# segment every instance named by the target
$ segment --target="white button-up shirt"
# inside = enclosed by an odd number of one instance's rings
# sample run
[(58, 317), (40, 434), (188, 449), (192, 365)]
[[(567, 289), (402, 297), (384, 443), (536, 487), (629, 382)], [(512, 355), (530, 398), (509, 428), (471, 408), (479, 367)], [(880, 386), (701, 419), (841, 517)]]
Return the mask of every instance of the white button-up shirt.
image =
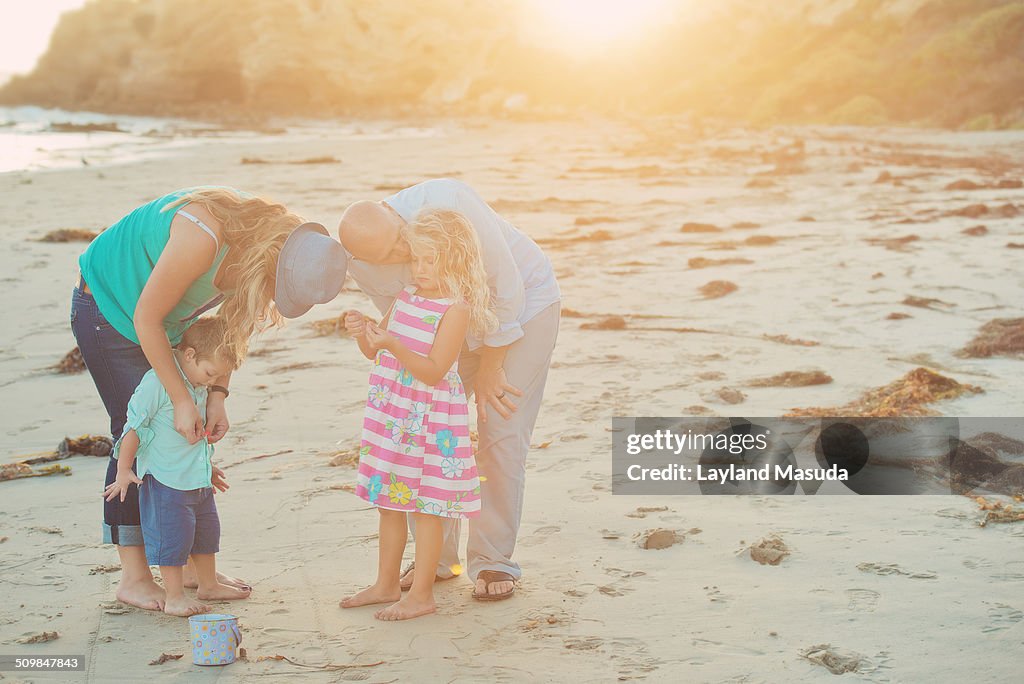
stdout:
[[(383, 200), (407, 222), (412, 222), (422, 210), (443, 209), (458, 211), (468, 219), (476, 231), (481, 245), (483, 263), (499, 327), (481, 340), (470, 333), (466, 342), (471, 350), (481, 346), (498, 347), (509, 345), (523, 336), (522, 325), (546, 308), (560, 300), (560, 292), (550, 261), (533, 240), (495, 212), (475, 191), (463, 182), (452, 179), (437, 179), (424, 182), (402, 190)], [(409, 264), (376, 265), (349, 258), (348, 272), (383, 314), (401, 290), (414, 281)]]

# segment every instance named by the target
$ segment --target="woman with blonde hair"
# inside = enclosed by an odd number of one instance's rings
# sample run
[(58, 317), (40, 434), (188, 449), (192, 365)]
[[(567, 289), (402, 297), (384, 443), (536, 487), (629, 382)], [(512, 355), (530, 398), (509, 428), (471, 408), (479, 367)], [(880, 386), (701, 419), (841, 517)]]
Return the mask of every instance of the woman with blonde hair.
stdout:
[[(281, 204), (227, 187), (199, 187), (179, 190), (142, 205), (102, 232), (79, 258), (80, 276), (72, 298), (71, 325), (86, 365), (108, 412), (112, 437), (116, 442), (124, 429), (128, 401), (144, 374), (152, 367), (173, 403), (175, 429), (191, 445), (204, 438), (213, 443), (223, 438), (230, 426), (225, 408), (230, 374), (216, 379), (209, 389), (204, 421), (173, 358), (172, 349), (201, 314), (217, 306), (229, 329), (222, 344), (229, 358), (239, 360), (244, 354), (251, 334), (306, 312), (313, 304), (329, 301), (339, 292), (345, 276), (345, 252), (321, 225), (307, 224)], [(116, 595), (123, 602), (150, 610), (162, 610), (165, 592), (153, 580), (145, 555), (140, 523), (137, 487), (133, 485), (123, 500), (104, 502), (104, 542), (117, 545), (123, 571)], [(221, 470), (214, 468), (214, 485), (222, 492), (228, 488)], [(110, 459), (104, 486), (116, 478), (116, 460)], [(246, 587), (241, 581), (221, 576), (222, 583)], [(195, 576), (190, 564), (185, 583), (194, 586)]]

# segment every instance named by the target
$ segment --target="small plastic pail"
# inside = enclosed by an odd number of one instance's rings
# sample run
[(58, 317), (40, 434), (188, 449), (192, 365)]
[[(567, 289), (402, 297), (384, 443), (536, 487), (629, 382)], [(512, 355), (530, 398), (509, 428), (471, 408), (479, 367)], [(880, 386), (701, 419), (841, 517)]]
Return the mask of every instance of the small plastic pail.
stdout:
[(237, 647), (241, 644), (242, 638), (236, 616), (221, 614), (202, 614), (189, 617), (190, 637), (194, 665), (223, 665), (235, 662)]

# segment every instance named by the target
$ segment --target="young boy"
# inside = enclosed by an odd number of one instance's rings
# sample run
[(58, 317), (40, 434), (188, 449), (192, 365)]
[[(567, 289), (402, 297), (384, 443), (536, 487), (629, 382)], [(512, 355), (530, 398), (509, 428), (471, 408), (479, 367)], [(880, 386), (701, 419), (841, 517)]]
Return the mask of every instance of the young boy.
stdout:
[[(195, 565), (199, 584), (197, 596), (200, 600), (247, 599), (251, 590), (232, 587), (216, 581), (215, 555), (219, 550), (220, 526), (211, 479), (212, 472), (211, 457), (213, 449), (205, 437), (192, 445), (174, 429), (174, 406), (154, 370), (145, 375), (129, 401), (124, 434), (115, 446), (118, 467), (116, 479), (104, 492), (108, 501), (119, 495), (123, 501), (130, 483), (138, 484), (142, 531), (148, 564), (159, 565), (166, 593), (164, 613), (184, 617), (210, 611), (209, 606), (184, 595), (183, 570), (191, 554)], [(204, 420), (208, 383), (237, 368), (222, 346), (226, 330), (223, 320), (215, 316), (198, 320), (186, 332), (172, 353), (191, 396)], [(131, 470), (137, 458), (138, 476)]]

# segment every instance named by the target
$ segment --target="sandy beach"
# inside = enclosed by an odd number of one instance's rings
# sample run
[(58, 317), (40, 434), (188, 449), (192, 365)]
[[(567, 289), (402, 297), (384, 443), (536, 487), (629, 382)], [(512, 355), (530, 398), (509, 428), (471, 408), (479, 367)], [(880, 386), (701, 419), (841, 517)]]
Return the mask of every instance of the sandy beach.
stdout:
[[(435, 177), (461, 178), (539, 243), (553, 261), (563, 294), (563, 320), (529, 463), (525, 512), (516, 554), (525, 576), (514, 600), (490, 604), (473, 601), (465, 577), (438, 585), (439, 614), (403, 623), (379, 623), (370, 609), (340, 610), (337, 600), (370, 581), (375, 568), (377, 516), (351, 492), (356, 470), (343, 454), (357, 448), (369, 366), (351, 340), (313, 327), (349, 308), (374, 311), (351, 280), (340, 297), (260, 339), (232, 382), (231, 431), (215, 452), (232, 485), (217, 501), (224, 528), (219, 567), (254, 584), (252, 599), (215, 608), (240, 617), (247, 659), (221, 669), (192, 666), (185, 620), (125, 607), (114, 601), (117, 556), (101, 542), (103, 458), (78, 456), (60, 462), (71, 474), (0, 483), (0, 654), (85, 654), (85, 673), (0, 673), (0, 681), (293, 681), (563, 681), (826, 682), (837, 676), (819, 661), (858, 663), (843, 681), (898, 682), (1010, 681), (1018, 676), (1024, 645), (1024, 522), (979, 526), (986, 513), (965, 496), (613, 497), (610, 482), (612, 416), (777, 416), (801, 409), (842, 407), (921, 368), (981, 390), (923, 406), (941, 416), (1024, 416), (1021, 357), (966, 358), (957, 354), (988, 321), (1022, 317), (1024, 131), (962, 133), (891, 128), (697, 128), (654, 117), (632, 122), (452, 121), (367, 126), (365, 131), (214, 139), (122, 164), (0, 174), (2, 278), (10, 315), (0, 333), (3, 462), (51, 450), (66, 436), (107, 433), (109, 422), (88, 373), (60, 374), (49, 368), (74, 346), (67, 315), (83, 242), (47, 243), (38, 239), (59, 228), (103, 229), (136, 205), (181, 186), (224, 183), (271, 197), (334, 231), (344, 206)], [(775, 566), (753, 562), (747, 547), (774, 534), (791, 552)], [(820, 372), (831, 380), (796, 388), (755, 381), (791, 371)], [(643, 549), (644, 534), (657, 529), (676, 531), (674, 545)], [(57, 640), (26, 645), (18, 641), (53, 630)], [(185, 657), (151, 666), (164, 652)]]

